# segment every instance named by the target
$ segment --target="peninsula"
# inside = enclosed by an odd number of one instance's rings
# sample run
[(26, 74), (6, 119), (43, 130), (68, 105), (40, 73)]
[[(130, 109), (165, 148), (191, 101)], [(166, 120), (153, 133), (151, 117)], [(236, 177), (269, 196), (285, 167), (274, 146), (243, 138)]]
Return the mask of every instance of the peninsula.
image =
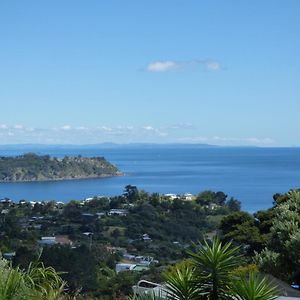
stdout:
[(51, 157), (48, 155), (42, 155), (42, 156), (32, 153), (28, 153), (23, 155), (11, 157), (0, 157), (0, 182), (11, 182), (34, 181), (66, 180), (77, 179), (97, 178), (121, 175), (121, 172), (112, 164), (103, 157), (83, 157), (79, 156), (73, 157), (66, 156), (62, 158)]

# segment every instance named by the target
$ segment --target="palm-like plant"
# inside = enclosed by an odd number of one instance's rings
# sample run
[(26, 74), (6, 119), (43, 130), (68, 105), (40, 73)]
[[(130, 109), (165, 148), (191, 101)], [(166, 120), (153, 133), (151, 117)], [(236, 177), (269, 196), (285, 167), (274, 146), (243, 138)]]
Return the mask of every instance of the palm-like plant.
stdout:
[(203, 299), (218, 300), (222, 299), (257, 300), (274, 300), (278, 294), (276, 288), (271, 285), (267, 279), (253, 272), (248, 275), (237, 276), (232, 272), (241, 262), (241, 257), (238, 253), (238, 247), (231, 247), (231, 243), (222, 244), (219, 239), (215, 238), (211, 245), (206, 241), (196, 253), (190, 251), (191, 260), (191, 264), (182, 264), (166, 276), (166, 280), (168, 292), (168, 299), (177, 300)]
[(235, 299), (242, 300), (271, 300), (276, 299), (278, 295), (278, 291), (276, 287), (272, 285), (266, 277), (262, 277), (259, 273), (255, 273), (251, 272), (248, 276), (244, 276), (233, 281), (231, 287), (232, 294), (233, 294)]
[(3, 259), (0, 262), (0, 299), (3, 300), (42, 300), (54, 300), (63, 299), (63, 292), (65, 285), (65, 283), (54, 269), (50, 267), (46, 267), (41, 263), (32, 263), (26, 271), (21, 270), (19, 267), (13, 268), (9, 262)]
[(1, 258), (0, 263), (0, 300), (21, 299), (26, 299), (32, 296), (32, 292), (29, 286), (24, 279), (24, 273), (18, 268), (15, 269), (11, 268), (9, 262)]
[(55, 270), (54, 268), (50, 267), (45, 267), (42, 262), (38, 262), (34, 263), (30, 263), (30, 264), (24, 277), (31, 287), (41, 295), (42, 299), (53, 300), (60, 299), (63, 293), (66, 284)]
[(189, 254), (195, 267), (195, 282), (207, 296), (211, 300), (223, 299), (228, 299), (228, 291), (230, 287), (230, 272), (236, 268), (241, 262), (241, 257), (238, 253), (238, 247), (232, 247), (230, 242), (226, 243), (223, 245), (219, 239), (215, 238), (210, 246), (206, 240), (197, 253), (189, 252)]
[(195, 268), (191, 264), (182, 264), (172, 272), (166, 273), (165, 276), (167, 284), (166, 286), (167, 294), (168, 299), (177, 300), (195, 300), (199, 298), (199, 294), (200, 292), (197, 287), (194, 283), (194, 276)]

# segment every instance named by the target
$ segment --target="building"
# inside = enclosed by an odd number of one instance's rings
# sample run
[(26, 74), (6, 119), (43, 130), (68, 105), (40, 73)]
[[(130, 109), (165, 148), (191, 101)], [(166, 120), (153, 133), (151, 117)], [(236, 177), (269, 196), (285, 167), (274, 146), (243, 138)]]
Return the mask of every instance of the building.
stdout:
[(178, 198), (178, 195), (170, 193), (166, 193), (168, 194), (164, 194), (165, 197), (171, 200), (174, 200)]
[(150, 268), (147, 266), (138, 264), (124, 263), (117, 263), (115, 269), (117, 273), (127, 271), (141, 272), (142, 271), (147, 270)]
[(128, 210), (124, 209), (112, 209), (106, 214), (109, 216), (126, 216), (128, 214)]

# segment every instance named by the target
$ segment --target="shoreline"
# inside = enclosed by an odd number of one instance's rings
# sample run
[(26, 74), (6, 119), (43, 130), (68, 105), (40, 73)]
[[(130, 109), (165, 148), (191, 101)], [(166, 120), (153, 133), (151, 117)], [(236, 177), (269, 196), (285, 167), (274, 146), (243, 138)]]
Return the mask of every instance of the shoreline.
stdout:
[(97, 179), (113, 177), (120, 177), (125, 176), (125, 173), (120, 172), (116, 174), (106, 174), (94, 176), (89, 176), (75, 177), (68, 177), (62, 178), (48, 179), (30, 180), (0, 180), (0, 184), (7, 183), (7, 184), (12, 183), (24, 183), (43, 182), (48, 182), (67, 181), (85, 180), (92, 179)]

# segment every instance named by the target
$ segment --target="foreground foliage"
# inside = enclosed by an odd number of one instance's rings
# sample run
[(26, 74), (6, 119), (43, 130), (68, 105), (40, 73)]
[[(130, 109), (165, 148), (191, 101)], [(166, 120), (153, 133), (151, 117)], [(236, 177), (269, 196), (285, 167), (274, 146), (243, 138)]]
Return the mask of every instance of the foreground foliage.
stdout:
[(201, 299), (209, 299), (213, 300), (228, 299), (253, 300), (271, 300), (276, 298), (278, 294), (276, 287), (271, 284), (267, 279), (258, 273), (252, 272), (238, 276), (238, 272), (233, 272), (242, 261), (242, 257), (238, 253), (238, 247), (231, 247), (231, 242), (223, 244), (216, 237), (210, 245), (206, 240), (198, 251), (189, 253), (191, 258), (189, 263), (181, 264), (177, 265), (173, 271), (166, 274), (166, 286), (168, 293), (168, 298), (174, 300)]
[(6, 300), (23, 299), (30, 300), (36, 299), (54, 300), (63, 299), (63, 292), (65, 287), (65, 283), (54, 269), (50, 267), (46, 267), (41, 263), (32, 263), (26, 271), (21, 270), (19, 267), (15, 268), (12, 268), (9, 262), (3, 259), (0, 262), (0, 300)]

